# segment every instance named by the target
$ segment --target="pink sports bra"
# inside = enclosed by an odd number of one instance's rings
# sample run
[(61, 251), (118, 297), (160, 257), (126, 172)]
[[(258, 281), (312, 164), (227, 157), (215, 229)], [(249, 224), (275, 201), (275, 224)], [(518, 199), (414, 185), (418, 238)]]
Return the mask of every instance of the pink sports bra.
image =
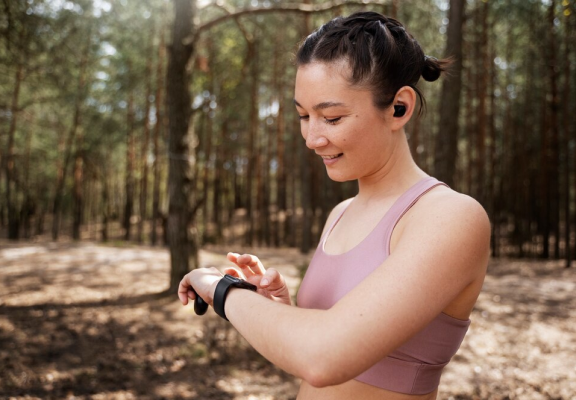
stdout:
[[(426, 177), (415, 184), (399, 197), (373, 230), (365, 239), (349, 251), (343, 254), (331, 255), (324, 252), (324, 244), (327, 237), (345, 212), (345, 209), (322, 237), (301, 284), (297, 297), (298, 306), (303, 308), (328, 309), (379, 266), (390, 255), (390, 241), (393, 229), (401, 218), (419, 198), (435, 186), (446, 184), (432, 177)], [(432, 392), (438, 387), (443, 367), (447, 364), (459, 348), (470, 325), (470, 320), (463, 321), (441, 312), (429, 325), (383, 359), (354, 379), (387, 390), (408, 394), (424, 394)]]

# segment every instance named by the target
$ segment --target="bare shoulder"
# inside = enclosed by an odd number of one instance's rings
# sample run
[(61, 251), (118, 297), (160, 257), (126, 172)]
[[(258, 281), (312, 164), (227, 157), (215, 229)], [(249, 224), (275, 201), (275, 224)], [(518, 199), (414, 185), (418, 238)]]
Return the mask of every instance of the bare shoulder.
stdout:
[(486, 229), (490, 232), (490, 221), (488, 215), (483, 207), (477, 200), (472, 197), (444, 186), (438, 186), (420, 198), (407, 215), (407, 220), (411, 222), (418, 221), (418, 223), (422, 223), (440, 218), (444, 221), (454, 221), (458, 223), (465, 224), (471, 223), (479, 229)]
[(413, 240), (417, 237), (421, 240), (432, 240), (439, 246), (449, 246), (452, 253), (456, 256), (460, 253), (476, 253), (477, 259), (483, 259), (490, 249), (491, 226), (489, 216), (481, 204), (472, 197), (458, 192), (444, 186), (435, 188), (421, 198), (405, 216), (404, 228), (400, 240)]

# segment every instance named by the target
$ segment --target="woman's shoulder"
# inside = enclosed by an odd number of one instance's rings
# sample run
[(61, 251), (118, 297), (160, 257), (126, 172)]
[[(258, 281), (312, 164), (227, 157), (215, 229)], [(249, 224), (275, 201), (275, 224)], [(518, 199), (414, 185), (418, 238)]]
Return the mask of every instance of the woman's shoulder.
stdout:
[(425, 229), (435, 236), (440, 232), (444, 232), (448, 235), (458, 235), (465, 231), (467, 237), (473, 236), (479, 244), (489, 242), (491, 234), (491, 225), (489, 217), (482, 204), (472, 197), (443, 185), (435, 187), (428, 193), (420, 198), (405, 217), (405, 230), (416, 229), (423, 232)]
[(457, 191), (447, 186), (440, 185), (435, 187), (432, 191), (418, 201), (421, 207), (416, 207), (417, 212), (435, 215), (443, 215), (448, 218), (457, 218), (466, 215), (472, 216), (480, 222), (489, 223), (489, 218), (487, 213), (482, 204), (472, 197), (466, 194)]
[[(422, 268), (427, 271), (436, 271), (439, 275), (448, 276), (480, 284), (483, 280), (490, 255), (491, 225), (488, 215), (481, 204), (472, 197), (443, 186), (437, 186), (420, 198), (400, 220), (400, 227), (396, 240), (391, 247), (391, 252), (400, 270), (413, 261), (425, 259), (427, 263), (421, 263), (418, 268)], [(418, 273), (423, 273), (421, 269)]]

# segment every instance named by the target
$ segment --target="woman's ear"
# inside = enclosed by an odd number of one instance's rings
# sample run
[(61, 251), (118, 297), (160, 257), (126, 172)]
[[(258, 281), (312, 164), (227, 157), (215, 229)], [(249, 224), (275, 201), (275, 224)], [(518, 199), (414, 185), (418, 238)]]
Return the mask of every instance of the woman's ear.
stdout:
[(392, 118), (390, 119), (391, 123), (391, 130), (394, 131), (402, 129), (409, 121), (414, 111), (416, 104), (416, 94), (413, 88), (409, 86), (404, 86), (398, 90), (395, 96), (393, 104), (390, 111)]

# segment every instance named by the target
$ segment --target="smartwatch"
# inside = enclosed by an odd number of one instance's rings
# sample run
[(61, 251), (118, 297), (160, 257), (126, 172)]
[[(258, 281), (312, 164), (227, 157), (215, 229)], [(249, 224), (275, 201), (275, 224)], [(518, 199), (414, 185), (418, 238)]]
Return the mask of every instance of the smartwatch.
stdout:
[(244, 280), (234, 277), (228, 274), (226, 274), (218, 283), (215, 290), (213, 301), (213, 306), (214, 310), (217, 314), (223, 318), (228, 321), (224, 309), (226, 297), (231, 287), (251, 290), (252, 291), (256, 291), (257, 287)]

